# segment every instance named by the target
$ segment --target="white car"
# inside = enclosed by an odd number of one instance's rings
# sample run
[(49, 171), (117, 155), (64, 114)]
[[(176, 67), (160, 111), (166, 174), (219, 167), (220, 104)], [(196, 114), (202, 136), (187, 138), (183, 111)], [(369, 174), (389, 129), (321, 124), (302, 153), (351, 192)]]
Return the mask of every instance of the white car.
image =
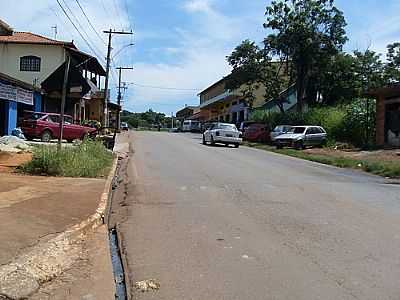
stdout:
[(274, 128), (274, 130), (270, 133), (271, 141), (274, 142), (275, 142), (276, 137), (277, 137), (283, 134), (290, 132), (290, 131), (292, 128), (292, 126), (288, 125), (279, 125)]
[(205, 145), (209, 142), (212, 146), (216, 143), (221, 143), (227, 145), (234, 145), (237, 149), (242, 142), (242, 133), (237, 129), (235, 125), (226, 123), (215, 123), (207, 130), (203, 134), (203, 144)]
[(277, 136), (274, 142), (277, 148), (280, 149), (284, 147), (293, 147), (297, 149), (303, 149), (308, 146), (318, 146), (320, 147), (325, 145), (327, 140), (327, 134), (324, 128), (317, 126), (293, 126), (291, 131), (282, 135)]

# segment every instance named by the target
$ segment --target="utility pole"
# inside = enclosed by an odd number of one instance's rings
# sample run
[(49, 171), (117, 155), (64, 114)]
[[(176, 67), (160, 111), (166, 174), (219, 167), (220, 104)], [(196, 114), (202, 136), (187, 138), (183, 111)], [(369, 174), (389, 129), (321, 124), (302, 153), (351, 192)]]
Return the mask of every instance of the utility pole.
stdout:
[(124, 35), (132, 35), (133, 33), (132, 31), (128, 32), (122, 31), (116, 31), (111, 29), (107, 31), (103, 31), (103, 33), (109, 34), (108, 45), (107, 57), (106, 68), (105, 89), (104, 96), (105, 96), (104, 105), (104, 116), (103, 125), (104, 127), (108, 127), (109, 120), (108, 119), (108, 111), (109, 91), (108, 93), (109, 77), (110, 67), (111, 63), (112, 37), (113, 34)]
[(68, 83), (68, 79), (70, 66), (70, 62), (71, 60), (69, 55), (67, 54), (65, 66), (64, 78), (63, 83), (62, 93), (61, 106), (61, 110), (59, 123), (60, 131), (58, 142), (58, 150), (60, 150), (63, 137), (64, 117), (65, 106), (67, 94)]
[(122, 98), (121, 89), (122, 88), (121, 86), (122, 70), (133, 70), (133, 67), (118, 67), (115, 69), (119, 70), (119, 76), (118, 93), (118, 99), (117, 97), (119, 109), (117, 116), (117, 129), (119, 132), (120, 128), (120, 124), (121, 106), (121, 102)]
[(171, 112), (171, 129), (174, 128), (174, 119), (173, 112)]

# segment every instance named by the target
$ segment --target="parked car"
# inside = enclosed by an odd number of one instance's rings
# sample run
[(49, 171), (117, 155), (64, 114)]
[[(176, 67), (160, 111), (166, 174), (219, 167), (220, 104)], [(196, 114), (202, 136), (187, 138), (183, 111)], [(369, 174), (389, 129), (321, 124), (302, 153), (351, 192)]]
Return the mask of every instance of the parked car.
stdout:
[(227, 145), (234, 145), (237, 149), (242, 142), (242, 133), (237, 129), (235, 125), (226, 123), (216, 123), (203, 133), (203, 144), (205, 145), (209, 142), (212, 146), (216, 143), (221, 143)]
[(268, 126), (264, 124), (255, 123), (255, 124), (250, 125), (246, 130), (243, 135), (243, 140), (244, 140), (252, 142), (261, 142), (266, 143), (270, 141), (270, 135)]
[(201, 132), (201, 123), (199, 121), (191, 120), (185, 120), (183, 123), (182, 127), (182, 131), (185, 132)]
[(120, 130), (127, 131), (129, 130), (129, 127), (127, 123), (125, 122), (121, 122), (120, 128), (122, 129)]
[(297, 149), (303, 149), (308, 146), (323, 146), (326, 142), (327, 138), (327, 134), (325, 130), (321, 127), (317, 126), (294, 126), (291, 131), (282, 135), (277, 136), (275, 140), (275, 144), (278, 149), (285, 147), (293, 147)]
[[(60, 134), (60, 125), (59, 127), (60, 116), (59, 114), (49, 113), (31, 112), (27, 112), (22, 123), (22, 130), (26, 138), (30, 140), (37, 138), (41, 139), (44, 142), (49, 142), (50, 140), (59, 138)], [(64, 123), (63, 138), (69, 142), (71, 142), (76, 139), (83, 139), (86, 137), (95, 135), (97, 133), (97, 129), (79, 125), (74, 124), (72, 116), (66, 115), (64, 117)]]
[(244, 121), (240, 123), (239, 130), (240, 131), (244, 134), (247, 128), (253, 124), (257, 123), (254, 121)]
[(290, 131), (292, 128), (292, 126), (288, 125), (277, 125), (270, 134), (271, 140), (273, 142), (275, 141), (276, 137), (277, 137), (283, 134), (290, 132)]

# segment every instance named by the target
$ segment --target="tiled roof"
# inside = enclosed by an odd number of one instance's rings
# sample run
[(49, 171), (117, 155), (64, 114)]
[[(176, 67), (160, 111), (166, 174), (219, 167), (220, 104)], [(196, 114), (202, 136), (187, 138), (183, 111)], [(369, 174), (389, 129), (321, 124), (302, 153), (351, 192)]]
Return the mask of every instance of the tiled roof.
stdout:
[(0, 43), (9, 43), (30, 44), (55, 45), (66, 45), (70, 46), (74, 44), (71, 42), (67, 42), (54, 40), (52, 39), (28, 32), (13, 32), (13, 34), (11, 35), (0, 35)]

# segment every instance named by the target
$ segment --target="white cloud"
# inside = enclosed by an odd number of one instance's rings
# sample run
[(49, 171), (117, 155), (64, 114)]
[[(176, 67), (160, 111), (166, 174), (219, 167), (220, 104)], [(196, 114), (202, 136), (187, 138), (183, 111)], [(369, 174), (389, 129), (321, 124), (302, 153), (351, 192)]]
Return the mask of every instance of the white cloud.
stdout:
[(206, 13), (211, 14), (209, 13), (214, 13), (214, 11), (211, 7), (210, 4), (210, 0), (191, 0), (186, 2), (185, 2), (183, 6), (185, 10), (186, 10), (189, 12), (199, 12)]

